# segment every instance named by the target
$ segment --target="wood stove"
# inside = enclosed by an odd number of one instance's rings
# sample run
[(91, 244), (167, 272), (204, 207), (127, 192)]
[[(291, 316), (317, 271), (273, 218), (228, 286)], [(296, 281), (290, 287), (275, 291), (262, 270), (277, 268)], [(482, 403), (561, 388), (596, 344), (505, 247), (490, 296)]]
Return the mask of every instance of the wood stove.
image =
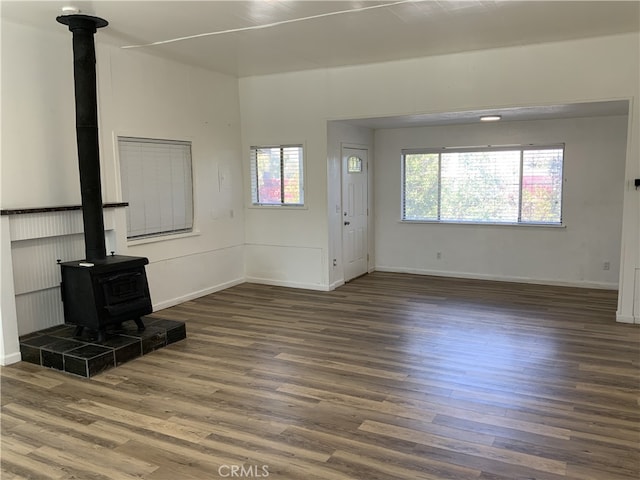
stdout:
[(73, 35), (73, 45), (76, 127), (86, 259), (60, 263), (62, 279), (61, 289), (64, 306), (65, 322), (77, 326), (75, 334), (79, 337), (85, 328), (97, 333), (98, 341), (105, 340), (107, 326), (118, 325), (127, 320), (135, 320), (139, 330), (144, 330), (144, 325), (140, 317), (153, 312), (144, 265), (148, 264), (148, 258), (116, 255), (106, 255), (103, 219), (98, 138), (97, 102), (94, 35), (98, 29), (108, 25), (107, 20), (87, 15), (75, 14), (56, 17), (58, 22), (68, 26)]
[(152, 313), (151, 302), (144, 266), (149, 263), (147, 258), (114, 255), (91, 263), (83, 261), (62, 262), (62, 294), (64, 305), (65, 322), (79, 326), (76, 335), (81, 334), (84, 327), (98, 333), (98, 340), (103, 340), (105, 329), (112, 325), (118, 325), (127, 320), (134, 320), (141, 331), (145, 327), (140, 317)]

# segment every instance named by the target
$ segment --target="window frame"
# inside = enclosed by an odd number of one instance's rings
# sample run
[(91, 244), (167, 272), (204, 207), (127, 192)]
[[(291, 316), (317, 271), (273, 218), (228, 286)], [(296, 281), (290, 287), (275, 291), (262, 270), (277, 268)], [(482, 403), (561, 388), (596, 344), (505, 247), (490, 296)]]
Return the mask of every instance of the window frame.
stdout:
[[(193, 142), (189, 139), (144, 137), (126, 134), (116, 134), (114, 133), (118, 162), (118, 178), (120, 189), (121, 198), (129, 204), (126, 210), (127, 224), (126, 240), (129, 245), (135, 245), (139, 244), (192, 236), (200, 234), (196, 228), (195, 181), (193, 155)], [(186, 223), (186, 227), (160, 231), (156, 232), (130, 236), (130, 216), (131, 202), (124, 198), (125, 192), (125, 183), (123, 177), (123, 161), (121, 149), (121, 141), (125, 142), (140, 143), (145, 143), (156, 145), (184, 146), (188, 147), (188, 168), (183, 170), (186, 173), (188, 169), (190, 192), (189, 190), (188, 202), (190, 207), (185, 209), (186, 217), (190, 217)], [(172, 198), (172, 203), (175, 203)]]
[[(306, 183), (305, 146), (302, 142), (298, 143), (269, 144), (252, 144), (249, 148), (249, 171), (250, 179), (249, 186), (250, 208), (265, 209), (273, 208), (278, 209), (307, 209), (305, 186)], [(281, 203), (269, 203), (257, 201), (258, 189), (258, 184), (257, 151), (261, 149), (280, 149), (280, 181), (281, 189), (280, 193)], [(283, 188), (284, 182), (284, 172), (283, 170), (284, 154), (283, 150), (287, 148), (298, 148), (300, 157), (298, 163), (300, 171), (299, 180), (299, 184), (301, 203), (292, 203), (284, 201), (285, 189)]]
[[(400, 223), (417, 224), (429, 224), (467, 225), (541, 227), (565, 228), (564, 218), (565, 176), (566, 143), (555, 143), (551, 144), (533, 144), (493, 145), (461, 147), (417, 148), (401, 149), (401, 176)], [(441, 162), (443, 153), (485, 152), (520, 150), (519, 180), (518, 191), (519, 198), (518, 203), (518, 222), (488, 221), (466, 220), (441, 220), (441, 213), (442, 202), (441, 197), (442, 166)], [(522, 221), (523, 175), (523, 166), (524, 152), (530, 150), (556, 150), (561, 149), (562, 153), (560, 205), (559, 222), (534, 222)], [(438, 198), (437, 211), (438, 219), (405, 219), (406, 208), (405, 201), (406, 178), (405, 169), (406, 161), (405, 156), (412, 154), (438, 154)]]

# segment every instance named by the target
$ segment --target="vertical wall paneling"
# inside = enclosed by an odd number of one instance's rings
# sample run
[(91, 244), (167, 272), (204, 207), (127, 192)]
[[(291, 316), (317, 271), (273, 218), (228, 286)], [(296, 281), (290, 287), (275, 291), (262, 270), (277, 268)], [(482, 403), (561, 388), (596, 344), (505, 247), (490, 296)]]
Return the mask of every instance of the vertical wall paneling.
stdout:
[(18, 331), (19, 335), (23, 335), (49, 327), (64, 324), (63, 307), (59, 285), (55, 287), (39, 290), (25, 294), (16, 294), (16, 309), (18, 320)]
[(11, 239), (13, 242), (22, 240), (61, 236), (73, 233), (82, 233), (83, 229), (81, 211), (75, 210), (70, 211), (32, 213), (21, 215), (14, 215), (10, 216), (10, 221)]
[(12, 254), (14, 274), (14, 286), (16, 295), (23, 295), (58, 286), (60, 282), (60, 268), (55, 260), (69, 261), (84, 258), (84, 240), (82, 234), (72, 234), (70, 235), (40, 238), (12, 242)]
[[(81, 210), (67, 210), (21, 214), (4, 216), (8, 223), (10, 248), (18, 334), (23, 335), (52, 326), (64, 323), (63, 311), (60, 293), (60, 269), (56, 260), (67, 261), (84, 258), (84, 242)], [(105, 235), (109, 241), (110, 250), (114, 250), (115, 213), (111, 207), (104, 210)]]

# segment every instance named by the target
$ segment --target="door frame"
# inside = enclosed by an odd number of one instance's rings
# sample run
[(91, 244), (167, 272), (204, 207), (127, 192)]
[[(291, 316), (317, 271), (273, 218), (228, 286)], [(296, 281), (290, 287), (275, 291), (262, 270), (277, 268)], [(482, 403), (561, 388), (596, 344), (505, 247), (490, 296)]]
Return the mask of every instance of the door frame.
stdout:
[(363, 150), (367, 152), (366, 184), (367, 192), (366, 198), (367, 210), (367, 231), (366, 240), (367, 250), (366, 273), (370, 273), (374, 270), (372, 267), (373, 258), (372, 251), (372, 238), (371, 233), (373, 229), (372, 218), (373, 220), (372, 189), (372, 176), (370, 175), (372, 159), (372, 149), (371, 145), (363, 144), (345, 143), (341, 142), (340, 147), (340, 225), (341, 262), (343, 282), (347, 282), (354, 279), (347, 280), (344, 269), (345, 261), (344, 226), (342, 219), (345, 206), (344, 191), (344, 186), (345, 182), (343, 165), (345, 154), (345, 149), (352, 149)]

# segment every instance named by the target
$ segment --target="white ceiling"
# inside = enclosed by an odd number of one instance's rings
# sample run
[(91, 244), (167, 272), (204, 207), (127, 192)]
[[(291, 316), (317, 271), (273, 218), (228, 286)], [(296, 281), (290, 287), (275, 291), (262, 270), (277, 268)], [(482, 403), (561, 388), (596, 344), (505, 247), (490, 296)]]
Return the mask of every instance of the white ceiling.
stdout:
[(147, 52), (238, 77), (289, 71), (369, 63), (474, 50), (563, 40), (636, 31), (640, 30), (640, 1), (498, 1), (474, 0), (452, 1), (441, 0), (335, 1), (267, 0), (245, 1), (98, 1), (51, 0), (47, 1), (2, 0), (2, 16), (7, 20), (49, 29), (63, 29), (54, 19), (65, 5), (77, 6), (82, 13), (100, 16), (111, 24), (98, 32), (99, 40), (120, 46), (142, 45), (195, 35), (206, 36), (139, 48)]
[[(201, 1), (99, 1), (50, 0), (46, 1), (0, 0), (3, 20), (61, 32), (66, 28), (55, 21), (64, 6), (77, 6), (82, 13), (102, 17), (110, 22), (109, 26), (98, 31), (99, 40), (124, 48), (133, 48), (207, 69), (240, 77), (310, 69), (353, 65), (459, 52), (616, 34), (640, 30), (640, 0), (610, 1), (423, 0), (351, 1), (276, 0), (234, 1), (207, 0)], [(625, 114), (628, 101), (493, 110), (352, 120), (351, 123), (374, 128), (386, 128), (475, 122), (481, 114), (502, 113), (504, 121), (549, 118)], [(198, 36), (176, 41), (170, 40)]]

